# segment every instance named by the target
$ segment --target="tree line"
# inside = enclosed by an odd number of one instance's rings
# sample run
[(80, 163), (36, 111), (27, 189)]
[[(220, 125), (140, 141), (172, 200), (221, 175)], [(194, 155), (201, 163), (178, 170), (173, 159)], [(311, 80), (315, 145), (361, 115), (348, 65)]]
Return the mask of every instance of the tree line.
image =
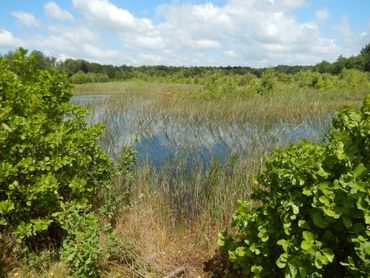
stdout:
[[(40, 51), (36, 50), (32, 51), (32, 55), (36, 60), (36, 64), (39, 68), (48, 69), (55, 67), (67, 73), (72, 82), (76, 84), (96, 82), (105, 82), (113, 80), (119, 80), (140, 79), (149, 80), (154, 78), (176, 80), (181, 80), (189, 78), (199, 78), (217, 72), (227, 75), (239, 75), (252, 74), (260, 78), (266, 70), (273, 70), (278, 73), (289, 74), (295, 74), (300, 72), (309, 70), (315, 72), (337, 75), (344, 70), (353, 69), (366, 72), (370, 72), (370, 43), (361, 49), (359, 54), (347, 58), (340, 55), (335, 62), (331, 63), (325, 60), (315, 65), (308, 66), (294, 65), (279, 65), (274, 67), (264, 68), (255, 68), (244, 66), (222, 66), (218, 67), (204, 66), (172, 66), (158, 65), (150, 66), (146, 65), (140, 66), (133, 66), (123, 65), (117, 66), (113, 65), (101, 64), (80, 59), (73, 59), (69, 58), (63, 61), (58, 61), (56, 57), (46, 55)], [(10, 52), (2, 56), (10, 58), (13, 56), (14, 52)]]

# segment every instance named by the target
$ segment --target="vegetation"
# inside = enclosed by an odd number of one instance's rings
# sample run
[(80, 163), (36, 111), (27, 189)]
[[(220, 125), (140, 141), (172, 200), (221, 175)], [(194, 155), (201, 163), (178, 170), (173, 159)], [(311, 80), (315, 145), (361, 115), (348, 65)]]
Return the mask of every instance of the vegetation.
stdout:
[(16, 241), (12, 251), (20, 256), (29, 257), (32, 252), (41, 252), (48, 249), (60, 254), (61, 261), (67, 265), (76, 277), (92, 277), (99, 273), (98, 261), (102, 255), (100, 247), (98, 217), (92, 210), (97, 208), (98, 195), (107, 192), (112, 162), (95, 142), (102, 131), (102, 126), (88, 126), (85, 120), (86, 109), (68, 103), (71, 96), (71, 87), (65, 75), (54, 69), (48, 70), (40, 69), (35, 62), (35, 55), (26, 56), (26, 51), (20, 48), (11, 59), (1, 58), (0, 63), (0, 190), (0, 247), (1, 253), (6, 253), (7, 244), (6, 240), (13, 235)]
[[(259, 78), (263, 75), (266, 77), (273, 72), (280, 76), (293, 75), (303, 72), (311, 72), (324, 74), (325, 78), (329, 78), (339, 75), (345, 70), (356, 70), (362, 72), (370, 72), (370, 42), (361, 51), (359, 55), (348, 57), (339, 56), (335, 62), (331, 63), (324, 61), (312, 66), (294, 66), (280, 65), (269, 68), (255, 68), (235, 66), (236, 67), (179, 67), (159, 65), (157, 66), (142, 66), (136, 67), (124, 65), (120, 66), (107, 65), (103, 65), (79, 59), (67, 59), (59, 63), (55, 57), (46, 56), (41, 52), (36, 50), (32, 52), (38, 66), (44, 69), (56, 67), (67, 73), (72, 82), (76, 84), (102, 82), (110, 81), (139, 80), (155, 82), (173, 82), (180, 83), (197, 84), (208, 77), (218, 75), (237, 78), (242, 77), (243, 82), (250, 79)], [(10, 52), (4, 56), (11, 58), (14, 53)], [(225, 84), (225, 90), (233, 90)]]
[(220, 245), (227, 250), (230, 260), (247, 275), (252, 273), (258, 277), (308, 277), (325, 277), (330, 274), (339, 277), (366, 277), (370, 270), (370, 201), (369, 197), (370, 175), (370, 94), (365, 100), (360, 112), (347, 107), (333, 121), (334, 128), (330, 133), (327, 144), (320, 145), (307, 142), (276, 150), (266, 162), (264, 171), (258, 176), (250, 201), (240, 201), (235, 214), (233, 225), (237, 228), (238, 234), (223, 233), (220, 238)]
[[(360, 112), (348, 109), (336, 118), (334, 129), (326, 139), (318, 140), (319, 145), (306, 142), (275, 151), (271, 158), (266, 159), (275, 147), (284, 145), (292, 139), (281, 137), (281, 131), (310, 126), (315, 130), (326, 128), (333, 111), (346, 105), (359, 108), (363, 99), (369, 92), (369, 73), (366, 66), (368, 46), (359, 55), (348, 58), (339, 57), (337, 62), (305, 67), (280, 66), (268, 69), (255, 69), (240, 67), (227, 68), (146, 66), (138, 67), (101, 65), (80, 60), (67, 59), (62, 63), (35, 50), (28, 57), (23, 49), (0, 57), (0, 269), (10, 277), (68, 276), (85, 277), (161, 277), (180, 266), (186, 266), (190, 278), (203, 275), (203, 262), (210, 258), (217, 246), (218, 231), (229, 230), (220, 239), (228, 256), (216, 268), (228, 267), (230, 258), (239, 276), (241, 272), (272, 276), (303, 273), (323, 275), (329, 272), (361, 276), (361, 271), (368, 271), (368, 223), (365, 217), (368, 193), (368, 99)], [(227, 159), (209, 161), (207, 168), (178, 149), (181, 142), (174, 142), (173, 149), (178, 150), (179, 160), (169, 160), (169, 167), (158, 169), (148, 162), (136, 163), (137, 151), (122, 144), (119, 134), (125, 127), (133, 134), (147, 134), (152, 129), (165, 138), (185, 131), (186, 144), (204, 145), (209, 136), (227, 137), (235, 129), (241, 129), (239, 138), (231, 138), (233, 143), (245, 140), (248, 147)], [(77, 84), (72, 91), (76, 95), (112, 95), (95, 105), (91, 103), (91, 117), (85, 108), (69, 103), (72, 95), (70, 82)], [(107, 129), (91, 124), (96, 119), (102, 120)], [(119, 116), (124, 116), (128, 123), (116, 126)], [(253, 176), (259, 174), (258, 183), (253, 186)], [(241, 198), (250, 202), (240, 201), (234, 215), (235, 205)], [(114, 162), (106, 156), (113, 153)], [(189, 173), (189, 160), (194, 166)], [(339, 247), (345, 245), (345, 255)], [(329, 230), (336, 233), (330, 238)], [(196, 142), (189, 140), (193, 134)]]

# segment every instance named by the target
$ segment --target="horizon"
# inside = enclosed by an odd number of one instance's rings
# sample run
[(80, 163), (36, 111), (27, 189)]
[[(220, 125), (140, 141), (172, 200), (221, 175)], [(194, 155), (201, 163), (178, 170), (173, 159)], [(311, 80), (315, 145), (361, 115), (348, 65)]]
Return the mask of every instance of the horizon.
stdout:
[(40, 51), (59, 60), (70, 58), (105, 64), (135, 66), (154, 66), (159, 65), (179, 67), (240, 67), (263, 68), (281, 65), (296, 66), (307, 66), (314, 65), (324, 60), (334, 62), (340, 55), (347, 57), (359, 54), (361, 49), (370, 42), (370, 3), (365, 1), (342, 1), (296, 0), (259, 0), (243, 1), (229, 0), (199, 1), (177, 1), (157, 0), (153, 1), (91, 0), (51, 1), (37, 0), (31, 3), (15, 0), (1, 4), (0, 15), (0, 53), (4, 54), (19, 47)]

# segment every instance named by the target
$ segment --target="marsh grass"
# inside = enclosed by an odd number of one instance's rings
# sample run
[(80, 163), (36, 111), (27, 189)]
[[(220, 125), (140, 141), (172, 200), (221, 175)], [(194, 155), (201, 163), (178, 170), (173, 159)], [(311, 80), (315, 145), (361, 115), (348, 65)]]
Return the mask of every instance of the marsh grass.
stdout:
[(270, 126), (280, 120), (295, 122), (314, 116), (323, 115), (345, 106), (359, 107), (363, 98), (369, 93), (370, 88), (354, 91), (349, 90), (327, 91), (317, 90), (310, 88), (294, 90), (280, 86), (278, 91), (272, 91), (265, 94), (239, 94), (214, 97), (208, 94), (206, 89), (200, 85), (168, 83), (152, 83), (140, 81), (131, 81), (127, 82), (114, 82), (77, 85), (74, 89), (74, 95), (96, 95), (107, 94), (115, 97), (108, 101), (108, 109), (121, 110), (129, 105), (140, 102), (147, 104), (147, 111), (159, 116), (172, 116), (184, 121), (211, 120), (219, 122), (254, 122), (260, 125)]
[[(134, 248), (133, 258), (129, 261), (106, 264), (103, 277), (160, 277), (180, 266), (187, 266), (189, 277), (206, 277), (202, 270), (204, 261), (208, 259), (217, 247), (217, 232), (230, 228), (230, 224), (237, 200), (249, 198), (253, 176), (262, 170), (265, 159), (275, 146), (287, 145), (291, 140), (285, 131), (297, 130), (299, 137), (300, 129), (324, 130), (328, 128), (331, 114), (337, 109), (346, 105), (359, 107), (366, 91), (354, 91), (326, 92), (310, 89), (295, 91), (291, 88), (279, 88), (280, 92), (274, 91), (264, 94), (239, 94), (216, 97), (209, 96), (206, 89), (200, 85), (151, 83), (138, 81), (77, 85), (74, 90), (75, 95), (111, 95), (99, 103), (90, 103), (93, 110), (91, 121), (101, 121), (108, 127), (102, 136), (101, 143), (107, 152), (114, 154), (125, 144), (133, 144), (132, 135), (148, 136), (160, 130), (163, 138), (169, 138), (167, 143), (172, 146), (186, 145), (196, 151), (199, 145), (215, 137), (220, 138), (227, 147), (246, 145), (234, 154), (229, 153), (226, 160), (211, 159), (205, 171), (200, 162), (194, 162), (189, 175), (188, 160), (197, 158), (193, 156), (180, 155), (180, 159), (171, 161), (158, 169), (151, 164), (150, 160), (142, 162), (135, 169), (133, 182), (130, 188), (131, 205), (118, 216), (116, 227), (119, 238), (130, 242)], [(123, 130), (131, 136), (123, 137)], [(318, 135), (316, 140), (322, 140), (322, 136)]]

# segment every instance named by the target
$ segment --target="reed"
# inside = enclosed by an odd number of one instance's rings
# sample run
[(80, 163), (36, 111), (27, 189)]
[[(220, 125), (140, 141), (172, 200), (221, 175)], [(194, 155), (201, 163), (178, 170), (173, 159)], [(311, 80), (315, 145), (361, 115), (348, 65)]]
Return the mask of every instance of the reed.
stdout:
[[(150, 159), (141, 158), (135, 169), (133, 182), (130, 189), (131, 206), (119, 216), (116, 227), (120, 239), (130, 241), (137, 251), (133, 261), (122, 264), (111, 265), (106, 271), (106, 277), (122, 276), (141, 277), (160, 277), (180, 266), (187, 265), (191, 277), (203, 277), (202, 264), (216, 248), (217, 232), (229, 228), (236, 202), (249, 197), (253, 176), (261, 170), (264, 160), (274, 147), (288, 144), (308, 136), (311, 140), (318, 141), (323, 140), (323, 131), (330, 127), (330, 118), (334, 110), (346, 105), (359, 106), (365, 93), (363, 90), (338, 92), (303, 89), (296, 91), (279, 87), (282, 92), (273, 92), (263, 95), (257, 94), (210, 97), (203, 86), (197, 85), (130, 81), (79, 85), (74, 88), (75, 95), (110, 95), (110, 97), (90, 104), (93, 111), (90, 120), (94, 122), (102, 122), (107, 127), (101, 139), (101, 144), (112, 157), (117, 158), (118, 150), (125, 144), (139, 146), (132, 137), (150, 138), (154, 142), (167, 146), (162, 152), (184, 149), (175, 157), (170, 157), (168, 162), (155, 167)], [(199, 150), (208, 144), (212, 146), (216, 141), (234, 151), (227, 153), (227, 159), (209, 158), (206, 168)]]
[(293, 92), (287, 88), (279, 87), (280, 91), (273, 91), (266, 94), (229, 95), (218, 97), (208, 96), (205, 88), (199, 85), (155, 83), (128, 81), (130, 82), (115, 82), (88, 84), (79, 85), (74, 88), (75, 95), (99, 95), (104, 94), (116, 96), (109, 101), (108, 109), (119, 110), (138, 102), (145, 103), (147, 111), (155, 115), (176, 117), (185, 121), (212, 120), (219, 122), (254, 122), (260, 125), (269, 125), (279, 121), (298, 121), (313, 116), (322, 115), (336, 110), (344, 106), (350, 106), (359, 107), (364, 97), (370, 90), (351, 90), (325, 91), (308, 88)]

